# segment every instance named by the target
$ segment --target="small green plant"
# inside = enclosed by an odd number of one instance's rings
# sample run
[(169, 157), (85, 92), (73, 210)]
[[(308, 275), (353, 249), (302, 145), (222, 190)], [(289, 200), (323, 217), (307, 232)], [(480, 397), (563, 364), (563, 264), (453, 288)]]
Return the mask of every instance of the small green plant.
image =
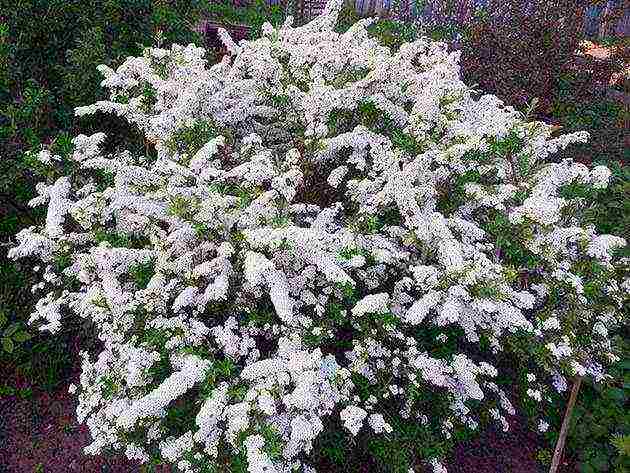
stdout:
[(276, 430), (272, 427), (266, 424), (262, 428), (262, 435), (265, 440), (265, 450), (269, 456), (273, 459), (277, 459), (281, 456), (283, 448), (282, 438)]
[(14, 396), (17, 392), (15, 388), (11, 386), (7, 385), (0, 385), (0, 398)]
[(414, 23), (408, 23), (386, 19), (383, 19), (378, 21), (369, 27), (368, 30), (371, 33), (381, 41), (383, 45), (390, 47), (393, 51), (397, 51), (403, 43), (415, 41), (419, 36), (420, 34), (419, 28)]
[(551, 463), (552, 458), (552, 454), (551, 450), (544, 448), (541, 449), (537, 451), (536, 457), (537, 461), (541, 463), (543, 466), (548, 467)]
[(130, 274), (135, 283), (141, 288), (146, 288), (149, 282), (153, 275), (154, 271), (154, 266), (153, 262), (147, 262), (145, 263), (137, 264), (130, 270)]
[(630, 458), (630, 435), (615, 435), (611, 441), (612, 444), (614, 445), (618, 452), (619, 456), (626, 457)]
[(20, 344), (32, 338), (32, 336), (24, 327), (22, 321), (16, 321), (10, 324), (6, 314), (0, 311), (0, 329), (1, 345), (3, 350), (8, 353), (13, 353)]
[(14, 361), (16, 365), (16, 372), (28, 380), (29, 384), (47, 392), (51, 392), (59, 387), (66, 380), (73, 358), (67, 347), (71, 340), (67, 333), (62, 338), (61, 342), (48, 339), (33, 338), (32, 343), (28, 350), (23, 350), (23, 353), (14, 352)]

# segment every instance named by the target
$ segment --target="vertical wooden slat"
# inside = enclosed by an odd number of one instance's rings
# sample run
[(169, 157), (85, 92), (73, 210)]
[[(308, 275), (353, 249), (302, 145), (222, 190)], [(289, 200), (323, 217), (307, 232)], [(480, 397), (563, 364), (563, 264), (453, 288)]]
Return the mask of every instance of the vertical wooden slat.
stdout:
[(554, 453), (551, 466), (549, 472), (552, 473), (556, 473), (559, 467), (568, 431), (573, 409), (575, 404), (582, 380), (581, 376), (575, 378), (570, 396), (566, 409), (559, 436)]
[(626, 0), (620, 0), (596, 1), (592, 0), (587, 7), (584, 23), (584, 33), (594, 39), (600, 39), (606, 36), (610, 36), (614, 35), (621, 36), (626, 36), (630, 35), (630, 30), (629, 26), (630, 18), (630, 1)]
[(630, 37), (630, 0), (626, 0), (624, 7), (624, 14), (623, 18), (620, 23), (621, 23), (618, 28), (617, 34), (623, 37)]
[(371, 0), (370, 3), (369, 16), (373, 16), (375, 15), (377, 10), (377, 6), (378, 0)]
[(382, 17), (383, 15), (384, 9), (383, 2), (382, 0), (378, 0), (376, 1), (375, 10), (375, 15), (379, 16), (377, 17)]

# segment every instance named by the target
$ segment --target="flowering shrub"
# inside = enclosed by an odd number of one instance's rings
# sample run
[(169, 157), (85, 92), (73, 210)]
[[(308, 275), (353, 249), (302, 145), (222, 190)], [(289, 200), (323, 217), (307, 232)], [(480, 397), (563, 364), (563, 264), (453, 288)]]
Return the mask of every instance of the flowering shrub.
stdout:
[[(291, 16), (278, 30), (265, 23), (262, 38), (235, 44), (224, 31), (220, 33), (231, 54), (209, 68), (203, 58), (204, 50), (193, 45), (145, 49), (143, 57), (129, 58), (116, 70), (99, 65), (111, 99), (75, 109), (77, 116), (111, 111), (135, 126), (155, 148), (140, 156), (128, 151), (102, 154), (103, 133), (75, 136), (71, 153), (64, 157), (42, 149), (37, 159), (66, 173), (50, 184), (39, 183), (33, 206), (48, 204), (45, 225), (23, 229), (9, 256), (42, 260), (42, 280), (33, 290), (42, 294), (30, 321), (54, 334), (72, 313), (91, 321), (104, 348), (95, 360), (84, 352), (80, 386), (70, 386), (78, 396), (77, 418), (88, 425), (93, 438), (85, 453), (120, 451), (144, 463), (159, 457), (188, 472), (218, 471), (238, 456), (249, 472), (313, 471), (307, 458), (328, 417), (337, 417), (351, 436), (368, 430), (379, 436), (393, 435), (397, 416), (435, 429), (447, 438), (460, 426), (475, 429), (485, 416), (507, 428), (506, 415), (515, 412), (493, 362), (506, 349), (531, 363), (527, 392), (532, 399), (544, 403), (551, 388), (566, 390), (568, 376), (589, 376), (600, 382), (617, 354), (607, 332), (621, 323), (630, 287), (626, 263), (613, 252), (626, 241), (581, 224), (589, 203), (584, 189), (606, 187), (610, 172), (604, 165), (591, 169), (571, 161), (546, 162), (548, 155), (589, 137), (581, 132), (551, 138), (552, 127), (527, 118), (495, 97), (478, 94), (459, 80), (458, 54), (424, 38), (402, 45), (395, 54), (366, 35), (371, 19), (360, 20), (342, 35), (333, 31), (342, 1), (332, 0), (320, 18), (294, 29)], [(425, 401), (436, 392), (447, 409)], [(438, 458), (424, 458), (437, 471), (445, 471)]]

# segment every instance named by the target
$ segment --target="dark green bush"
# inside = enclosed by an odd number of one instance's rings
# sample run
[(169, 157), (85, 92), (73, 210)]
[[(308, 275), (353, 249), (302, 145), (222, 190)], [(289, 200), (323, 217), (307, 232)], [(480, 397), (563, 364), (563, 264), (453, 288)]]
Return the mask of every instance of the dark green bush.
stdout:
[(17, 232), (41, 219), (41, 210), (28, 208), (27, 202), (35, 196), (35, 184), (43, 179), (43, 167), (25, 152), (39, 149), (42, 144), (52, 144), (57, 154), (66, 155), (72, 150), (71, 138), (80, 133), (91, 134), (105, 127), (107, 135), (132, 137), (135, 132), (125, 123), (115, 117), (105, 116), (76, 119), (72, 109), (105, 98), (105, 91), (99, 86), (102, 79), (96, 68), (101, 63), (116, 68), (127, 56), (140, 54), (143, 47), (155, 44), (158, 35), (166, 43), (202, 42), (200, 36), (190, 28), (200, 13), (201, 2), (140, 0), (128, 2), (118, 0), (92, 1), (70, 0), (21, 0), (17, 2), (3, 1), (0, 10), (0, 165), (0, 232), (3, 244), (0, 248), (0, 307), (8, 320), (0, 330), (20, 328), (4, 344), (6, 350), (0, 350), (0, 365), (16, 370), (40, 388), (53, 389), (61, 382), (72, 362), (68, 348), (33, 332), (34, 338), (22, 341), (21, 332), (33, 306), (31, 274), (23, 263), (9, 262), (6, 257), (7, 244)]

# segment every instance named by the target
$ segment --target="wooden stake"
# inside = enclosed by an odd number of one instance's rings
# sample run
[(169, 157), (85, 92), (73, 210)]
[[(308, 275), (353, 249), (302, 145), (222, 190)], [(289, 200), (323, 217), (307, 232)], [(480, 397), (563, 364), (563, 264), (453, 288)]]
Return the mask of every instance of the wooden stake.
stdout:
[(574, 381), (572, 389), (565, 413), (559, 437), (556, 445), (552, 462), (549, 473), (556, 473), (558, 469), (567, 435), (572, 412), (576, 401), (579, 389), (582, 381), (582, 377), (577, 377)]

